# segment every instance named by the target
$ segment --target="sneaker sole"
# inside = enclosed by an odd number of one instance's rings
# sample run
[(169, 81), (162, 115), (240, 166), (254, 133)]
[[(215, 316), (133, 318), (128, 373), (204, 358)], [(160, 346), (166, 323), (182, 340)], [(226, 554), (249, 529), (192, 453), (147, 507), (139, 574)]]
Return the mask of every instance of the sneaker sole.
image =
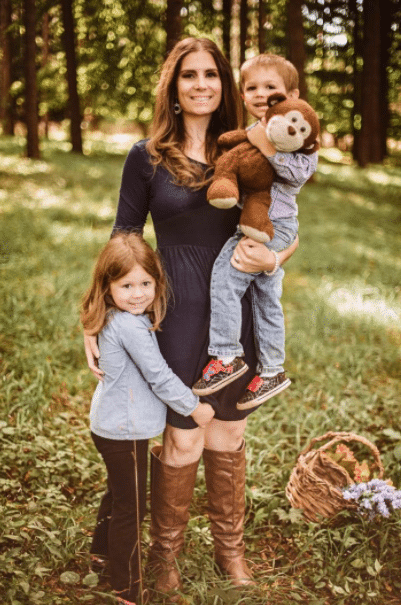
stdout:
[(237, 371), (236, 373), (228, 375), (225, 379), (223, 379), (217, 384), (211, 387), (201, 388), (197, 388), (193, 387), (192, 392), (196, 395), (209, 395), (219, 391), (221, 389), (237, 379), (245, 373), (249, 368), (245, 363), (244, 367)]
[(261, 396), (243, 404), (239, 403), (238, 402), (236, 406), (238, 410), (244, 410), (249, 409), (258, 405), (266, 401), (284, 390), (289, 387), (291, 383), (290, 379), (286, 379), (284, 382), (268, 393), (266, 393), (262, 396)]

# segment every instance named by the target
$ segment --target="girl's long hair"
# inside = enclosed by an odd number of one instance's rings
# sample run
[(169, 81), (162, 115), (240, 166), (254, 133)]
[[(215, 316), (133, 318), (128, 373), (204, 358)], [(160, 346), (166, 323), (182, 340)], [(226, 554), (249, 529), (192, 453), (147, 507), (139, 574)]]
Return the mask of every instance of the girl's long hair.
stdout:
[(182, 114), (175, 114), (173, 107), (177, 97), (177, 80), (183, 59), (190, 53), (203, 50), (209, 52), (213, 57), (219, 73), (222, 85), (222, 100), (217, 110), (212, 114), (206, 135), (206, 147), (205, 151), (208, 164), (212, 169), (219, 154), (217, 139), (222, 133), (238, 128), (242, 118), (242, 106), (240, 98), (233, 76), (230, 64), (214, 42), (206, 38), (194, 38), (190, 37), (178, 42), (171, 51), (163, 66), (157, 90), (155, 108), (151, 131), (151, 137), (147, 144), (147, 149), (151, 157), (154, 166), (163, 165), (173, 176), (176, 183), (196, 189), (201, 188), (211, 180), (211, 170), (205, 174), (204, 168), (200, 165), (190, 161), (183, 152), (186, 136)]
[(155, 297), (151, 307), (147, 312), (152, 323), (152, 330), (160, 330), (160, 324), (165, 316), (167, 307), (167, 280), (158, 253), (151, 248), (139, 233), (117, 231), (101, 251), (94, 268), (91, 285), (85, 294), (82, 300), (80, 319), (86, 332), (91, 335), (97, 335), (107, 323), (109, 311), (116, 307), (110, 293), (110, 283), (119, 279), (131, 271), (134, 266), (138, 265), (154, 278), (156, 284), (155, 291)]

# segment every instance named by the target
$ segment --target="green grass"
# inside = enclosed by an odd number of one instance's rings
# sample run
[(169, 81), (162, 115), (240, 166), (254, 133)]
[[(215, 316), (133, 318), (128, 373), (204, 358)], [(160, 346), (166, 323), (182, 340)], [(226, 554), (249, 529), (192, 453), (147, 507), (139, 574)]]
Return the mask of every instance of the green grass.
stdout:
[[(243, 593), (232, 589), (213, 569), (212, 541), (205, 512), (206, 496), (201, 465), (182, 565), (188, 602), (197, 605), (247, 604), (384, 605), (401, 604), (401, 516), (370, 523), (350, 512), (316, 524), (306, 522), (286, 501), (284, 490), (298, 453), (312, 438), (331, 430), (355, 431), (378, 445), (388, 478), (401, 488), (401, 435), (400, 428), (401, 262), (400, 257), (401, 169), (393, 165), (364, 169), (330, 161), (330, 154), (323, 152), (317, 176), (300, 194), (300, 247), (287, 266), (283, 301), (287, 326), (287, 370), (293, 384), (289, 390), (265, 403), (250, 419), (246, 434), (248, 465), (246, 543), (259, 586)], [(0, 479), (0, 602), (9, 605), (41, 604), (112, 603), (108, 587), (88, 571), (88, 549), (97, 506), (104, 486), (104, 469), (88, 435), (88, 409), (95, 382), (87, 370), (78, 318), (78, 302), (88, 282), (96, 252), (108, 239), (115, 210), (124, 155), (119, 147), (97, 143), (84, 158), (66, 152), (65, 143), (46, 143), (42, 161), (24, 160), (21, 140), (0, 138), (0, 271), (2, 292), (0, 350), (1, 368)], [(144, 543), (149, 541), (147, 520), (144, 529)], [(153, 238), (150, 224), (146, 233)]]

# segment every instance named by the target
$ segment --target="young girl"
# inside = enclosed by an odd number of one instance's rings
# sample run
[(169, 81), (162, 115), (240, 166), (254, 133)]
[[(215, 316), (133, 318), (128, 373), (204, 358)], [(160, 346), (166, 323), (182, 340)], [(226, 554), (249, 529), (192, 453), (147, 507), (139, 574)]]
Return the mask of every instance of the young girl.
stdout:
[(166, 281), (158, 255), (138, 234), (121, 232), (114, 235), (101, 252), (96, 264), (91, 285), (83, 300), (81, 318), (86, 333), (99, 334), (100, 366), (104, 373), (104, 379), (98, 385), (93, 396), (90, 413), (90, 427), (93, 440), (106, 465), (108, 476), (108, 489), (101, 502), (91, 549), (94, 558), (110, 560), (111, 585), (119, 602), (133, 605), (137, 600), (142, 582), (141, 573), (140, 526), (145, 514), (148, 440), (164, 431), (166, 420), (166, 404), (178, 413), (192, 417), (199, 426), (205, 426), (215, 414), (210, 404), (200, 404), (198, 399), (170, 369), (161, 355), (155, 335), (165, 314), (167, 304)]

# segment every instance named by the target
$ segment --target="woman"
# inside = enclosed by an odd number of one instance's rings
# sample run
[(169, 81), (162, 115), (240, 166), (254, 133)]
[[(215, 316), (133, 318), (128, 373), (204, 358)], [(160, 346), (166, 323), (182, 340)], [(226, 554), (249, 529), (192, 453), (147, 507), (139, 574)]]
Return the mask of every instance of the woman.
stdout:
[[(176, 44), (166, 60), (161, 73), (150, 140), (136, 143), (129, 153), (124, 168), (115, 228), (143, 228), (148, 212), (152, 215), (159, 250), (175, 297), (158, 337), (160, 348), (170, 367), (188, 386), (192, 386), (200, 374), (207, 358), (210, 305), (209, 286), (213, 263), (224, 243), (235, 231), (239, 216), (238, 208), (223, 211), (212, 207), (206, 202), (206, 191), (218, 152), (217, 139), (221, 133), (238, 127), (241, 109), (239, 97), (229, 64), (214, 43), (207, 39), (188, 38)], [(215, 408), (215, 417), (203, 430), (194, 421), (169, 410), (163, 445), (152, 449), (151, 544), (149, 566), (155, 570), (157, 592), (170, 592), (181, 588), (181, 579), (175, 560), (182, 549), (199, 459), (203, 453), (212, 534), (214, 539), (216, 563), (235, 585), (251, 584), (252, 576), (244, 557), (243, 527), (245, 510), (245, 447), (243, 437), (247, 415), (254, 410), (238, 411), (235, 405), (255, 372), (256, 360), (252, 328), (250, 296), (246, 295), (243, 301), (242, 342), (249, 371), (215, 395), (203, 398)], [(248, 273), (274, 269), (275, 257), (265, 246), (244, 238), (234, 252), (237, 268)], [(86, 350), (90, 369), (99, 377), (93, 354), (98, 355), (94, 340), (86, 336)], [(284, 262), (294, 251), (296, 245), (280, 254), (280, 263)]]

